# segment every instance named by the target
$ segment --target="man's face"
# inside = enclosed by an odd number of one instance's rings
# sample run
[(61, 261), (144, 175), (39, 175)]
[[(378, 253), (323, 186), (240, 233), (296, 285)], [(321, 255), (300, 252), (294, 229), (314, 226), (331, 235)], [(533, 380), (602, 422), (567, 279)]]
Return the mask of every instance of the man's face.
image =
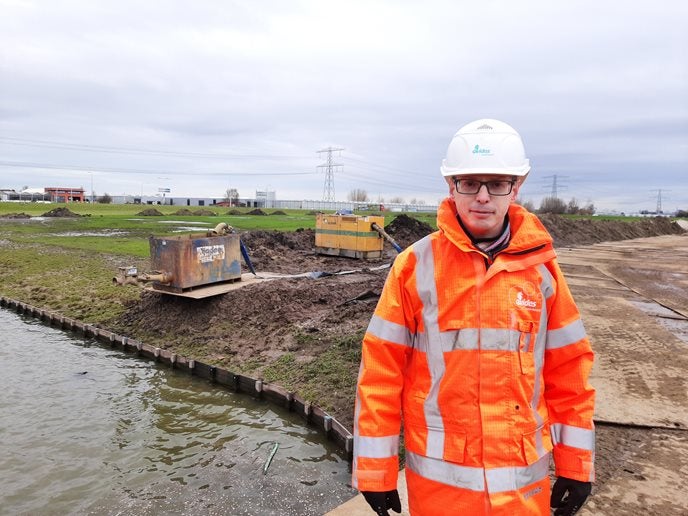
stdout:
[[(509, 206), (515, 199), (520, 186), (520, 182), (515, 182), (510, 193), (506, 195), (492, 195), (488, 192), (487, 185), (480, 185), (477, 193), (470, 194), (460, 193), (456, 180), (465, 180), (461, 189), (465, 191), (472, 190), (463, 186), (476, 187), (475, 182), (514, 182), (514, 177), (507, 175), (471, 175), (463, 176), (459, 175), (452, 177), (446, 177), (459, 217), (472, 236), (476, 238), (493, 238), (499, 236)], [(500, 192), (498, 183), (494, 183), (494, 192)]]

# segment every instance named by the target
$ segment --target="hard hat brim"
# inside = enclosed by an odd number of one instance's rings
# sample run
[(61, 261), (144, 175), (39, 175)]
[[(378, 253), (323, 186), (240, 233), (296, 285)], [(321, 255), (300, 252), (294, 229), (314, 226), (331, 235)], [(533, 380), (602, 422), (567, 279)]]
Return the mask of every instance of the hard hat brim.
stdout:
[(472, 168), (448, 167), (443, 163), (440, 169), (442, 176), (446, 177), (460, 175), (510, 175), (522, 177), (527, 175), (532, 167), (528, 164), (522, 167), (506, 168), (501, 168), (497, 169), (491, 168)]

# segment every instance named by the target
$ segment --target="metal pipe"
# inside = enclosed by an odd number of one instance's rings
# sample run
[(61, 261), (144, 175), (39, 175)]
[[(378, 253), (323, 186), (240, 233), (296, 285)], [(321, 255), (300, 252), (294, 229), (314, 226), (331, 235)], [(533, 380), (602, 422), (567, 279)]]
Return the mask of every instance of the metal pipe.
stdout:
[(402, 249), (397, 242), (376, 223), (373, 222), (371, 225), (371, 228), (376, 231), (386, 240), (391, 244), (398, 253), (402, 253)]
[(156, 271), (150, 274), (146, 273), (140, 275), (139, 278), (140, 281), (152, 281), (160, 283), (165, 284), (171, 283), (173, 279), (173, 275), (165, 271)]
[(119, 274), (112, 278), (113, 284), (118, 285), (137, 284), (154, 281), (164, 284), (168, 284), (172, 282), (174, 276), (170, 273), (165, 271), (155, 271), (152, 273), (146, 273), (138, 274), (137, 267), (119, 267)]

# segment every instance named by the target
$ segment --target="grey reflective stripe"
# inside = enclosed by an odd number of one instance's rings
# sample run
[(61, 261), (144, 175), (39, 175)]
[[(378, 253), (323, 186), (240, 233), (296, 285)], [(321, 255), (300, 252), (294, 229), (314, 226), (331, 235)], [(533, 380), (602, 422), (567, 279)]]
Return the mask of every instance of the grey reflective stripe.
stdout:
[(492, 493), (517, 490), (543, 479), (548, 475), (549, 471), (550, 454), (548, 453), (536, 462), (528, 466), (514, 467), (504, 467), (489, 469), (486, 470), (487, 488), (488, 492)]
[(553, 442), (556, 444), (561, 444), (594, 452), (595, 444), (595, 432), (593, 428), (592, 430), (559, 423), (555, 423), (550, 426)]
[[(361, 405), (359, 393), (359, 389), (357, 387), (356, 392), (355, 408), (354, 419), (354, 442), (359, 434), (359, 421)], [(357, 488), (358, 486), (358, 481), (356, 472), (358, 471), (357, 458), (357, 454), (354, 448), (352, 470), (354, 473), (352, 476), (352, 487)], [(359, 370), (358, 379), (360, 382), (364, 370), (362, 360), (359, 366)]]
[(406, 466), (415, 473), (427, 479), (456, 487), (467, 489), (474, 491), (485, 491), (485, 482), (484, 471), (482, 468), (463, 466), (433, 458), (422, 456), (406, 450)]
[[(535, 370), (534, 373), (534, 379), (533, 394), (530, 405), (533, 418), (538, 428), (535, 435), (535, 444), (538, 455), (542, 459), (548, 452), (544, 445), (543, 440), (544, 423), (543, 418), (538, 411), (543, 394), (542, 375), (544, 364), (544, 357), (547, 334), (547, 322), (548, 318), (547, 303), (542, 303), (538, 332), (535, 338), (533, 353)], [(540, 285), (540, 290), (543, 298), (550, 297), (553, 293), (553, 278), (550, 272), (544, 265), (540, 265), (539, 270), (542, 279)]]
[(460, 350), (475, 350), (479, 349), (479, 337), (480, 333), (478, 329), (472, 328), (467, 328), (465, 329), (457, 330), (450, 332), (443, 332), (443, 337), (451, 334), (450, 347), (445, 351)]
[(548, 350), (560, 348), (574, 343), (586, 337), (585, 329), (581, 320), (577, 318), (576, 320), (565, 326), (559, 329), (548, 331), (546, 347)]
[[(431, 344), (436, 347), (439, 346), (443, 352), (450, 352), (456, 350), (478, 350), (478, 339), (479, 331), (476, 329), (462, 329), (460, 330), (452, 330), (439, 333), (438, 340)], [(413, 347), (419, 351), (427, 353), (430, 343), (426, 332), (421, 332), (416, 335), (415, 343)]]
[[(475, 350), (506, 351), (517, 352), (519, 348), (520, 331), (516, 330), (489, 328), (478, 329), (474, 328), (466, 328), (458, 330), (445, 331), (438, 334), (437, 341), (433, 341), (433, 346), (440, 347), (443, 352), (448, 352), (456, 350)], [(427, 332), (420, 332), (415, 337), (414, 349), (423, 352), (428, 352), (429, 340)], [(545, 338), (546, 320), (541, 320), (540, 332), (536, 337), (544, 343)], [(375, 336), (381, 336), (376, 331)]]
[(546, 455), (536, 462), (527, 466), (504, 467), (488, 469), (460, 465), (420, 455), (406, 451), (406, 466), (415, 473), (425, 478), (448, 485), (473, 491), (494, 493), (517, 490), (543, 479), (548, 475), (550, 454)]
[(422, 315), (428, 345), (426, 355), (431, 380), (431, 384), (426, 398), (424, 402), (424, 412), (428, 433), (426, 447), (426, 454), (431, 457), (442, 458), (444, 453), (444, 423), (439, 408), (438, 398), (441, 380), (445, 371), (443, 348), (438, 343), (442, 343), (438, 320), (438, 302), (435, 278), (434, 256), (432, 249), (432, 238), (426, 237), (415, 244), (413, 248), (417, 261), (415, 270), (418, 295), (423, 306)]
[(383, 459), (397, 456), (399, 452), (399, 435), (395, 435), (382, 437), (366, 437), (354, 435), (354, 452), (358, 457), (377, 458)]
[(520, 332), (517, 330), (484, 328), (480, 330), (480, 350), (501, 351), (518, 351), (519, 345)]
[(408, 329), (403, 325), (388, 321), (374, 314), (367, 328), (367, 332), (383, 340), (394, 343), (410, 347), (412, 346), (412, 337)]
[(555, 293), (553, 285), (554, 283), (554, 278), (550, 272), (544, 264), (539, 264), (538, 269), (542, 276), (541, 290), (544, 299), (549, 299)]

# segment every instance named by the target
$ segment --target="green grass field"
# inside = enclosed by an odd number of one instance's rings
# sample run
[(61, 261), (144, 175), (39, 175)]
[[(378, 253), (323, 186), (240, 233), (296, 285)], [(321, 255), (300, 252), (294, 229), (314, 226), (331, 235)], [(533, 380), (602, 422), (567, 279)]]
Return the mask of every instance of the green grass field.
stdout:
[[(287, 210), (269, 209), (263, 210), (267, 215), (248, 215), (249, 209), (231, 209), (242, 214), (227, 215), (229, 208), (207, 207), (191, 207), (192, 212), (201, 209), (213, 212), (216, 216), (182, 216), (173, 214), (183, 207), (173, 206), (124, 205), (75, 203), (65, 204), (19, 203), (1, 202), (0, 207), (0, 217), (21, 213), (36, 217), (57, 208), (66, 208), (82, 217), (72, 217), (36, 219), (3, 219), (0, 231), (2, 238), (19, 243), (37, 243), (64, 248), (138, 257), (148, 256), (149, 248), (148, 239), (149, 235), (160, 236), (198, 232), (202, 233), (221, 222), (226, 222), (238, 231), (263, 230), (294, 231), (300, 228), (315, 228), (315, 213), (308, 210)], [(435, 227), (435, 213), (412, 213), (414, 217)], [(140, 211), (153, 208), (164, 215), (161, 216), (139, 216)], [(389, 224), (399, 213), (385, 213), (385, 224)], [(364, 216), (374, 212), (361, 212)], [(273, 214), (279, 211), (285, 214)]]

